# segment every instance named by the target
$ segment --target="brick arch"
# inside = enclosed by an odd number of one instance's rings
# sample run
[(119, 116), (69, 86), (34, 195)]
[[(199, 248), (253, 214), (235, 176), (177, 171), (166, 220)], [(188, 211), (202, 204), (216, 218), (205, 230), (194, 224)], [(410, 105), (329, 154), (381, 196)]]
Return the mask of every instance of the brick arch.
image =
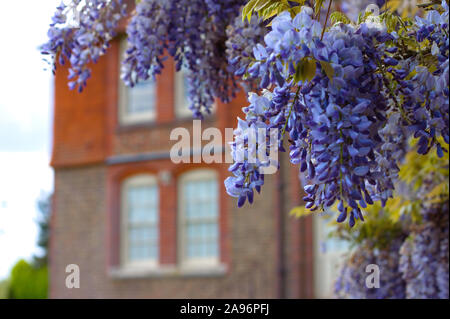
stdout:
[(177, 179), (182, 175), (191, 171), (200, 170), (204, 169), (207, 170), (214, 170), (218, 172), (220, 171), (224, 164), (213, 163), (209, 164), (203, 163), (183, 163), (175, 165), (174, 166), (171, 170), (172, 176), (173, 174), (174, 179)]
[(146, 163), (144, 164), (136, 164), (132, 166), (124, 166), (126, 167), (118, 166), (117, 168), (113, 167), (110, 171), (111, 173), (109, 174), (113, 180), (112, 181), (116, 183), (121, 183), (125, 180), (133, 176), (143, 174), (148, 174), (157, 176), (159, 170), (151, 164)]

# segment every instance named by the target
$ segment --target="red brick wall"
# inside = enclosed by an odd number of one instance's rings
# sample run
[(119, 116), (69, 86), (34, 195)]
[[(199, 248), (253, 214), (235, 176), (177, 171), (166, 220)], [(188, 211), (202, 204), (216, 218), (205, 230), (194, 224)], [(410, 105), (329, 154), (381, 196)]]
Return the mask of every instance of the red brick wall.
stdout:
[(106, 151), (106, 119), (107, 95), (107, 67), (106, 58), (101, 58), (98, 63), (92, 66), (93, 76), (83, 94), (68, 89), (67, 82), (68, 71), (66, 67), (59, 67), (55, 79), (54, 99), (55, 103), (54, 118), (52, 166), (66, 166), (87, 164), (100, 162), (105, 159)]

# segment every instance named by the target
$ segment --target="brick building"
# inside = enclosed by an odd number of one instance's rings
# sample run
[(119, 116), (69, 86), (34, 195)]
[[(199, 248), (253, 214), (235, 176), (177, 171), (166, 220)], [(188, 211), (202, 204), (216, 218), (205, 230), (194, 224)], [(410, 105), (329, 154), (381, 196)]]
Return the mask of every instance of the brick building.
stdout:
[[(267, 176), (261, 195), (257, 195), (254, 204), (238, 209), (235, 200), (226, 194), (223, 181), (228, 175), (228, 164), (204, 163), (173, 163), (170, 159), (170, 149), (177, 141), (169, 140), (173, 128), (182, 127), (193, 133), (193, 122), (188, 111), (183, 76), (175, 73), (173, 61), (167, 59), (163, 73), (154, 82), (148, 81), (132, 89), (124, 87), (119, 78), (122, 39), (117, 37), (108, 52), (93, 68), (93, 75), (82, 95), (67, 89), (67, 69), (59, 69), (55, 78), (53, 154), (51, 163), (55, 172), (55, 189), (50, 242), (50, 298), (309, 298), (329, 296), (332, 279), (335, 273), (335, 250), (325, 253), (320, 248), (324, 235), (323, 221), (310, 218), (296, 219), (287, 215), (291, 208), (300, 204), (302, 188), (297, 177), (297, 168), (290, 165), (286, 156), (282, 157), (282, 167), (279, 173)], [(245, 96), (240, 95), (227, 105), (217, 103), (214, 113), (202, 122), (202, 128), (216, 127), (223, 131), (236, 126), (236, 119), (247, 102)], [(68, 289), (65, 284), (68, 264), (77, 264), (80, 270), (80, 289)], [(191, 143), (191, 154), (197, 154), (202, 146)]]

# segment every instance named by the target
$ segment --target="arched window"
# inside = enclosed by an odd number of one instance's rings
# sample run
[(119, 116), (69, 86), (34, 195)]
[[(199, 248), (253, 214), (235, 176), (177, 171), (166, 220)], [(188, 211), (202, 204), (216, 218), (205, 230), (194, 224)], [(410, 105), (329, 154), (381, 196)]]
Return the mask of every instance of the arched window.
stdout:
[[(148, 80), (139, 82), (132, 88), (126, 86), (120, 78), (119, 81), (119, 122), (122, 124), (133, 124), (152, 121), (156, 119), (156, 82), (150, 78)], [(122, 59), (126, 46), (126, 39), (121, 42), (121, 53), (120, 58)]]
[(122, 203), (121, 207), (122, 225), (121, 234), (122, 262), (124, 266), (157, 266), (158, 262), (159, 248), (159, 234), (158, 230), (159, 220), (159, 196), (156, 176), (144, 174), (129, 178), (122, 183)]
[(195, 170), (182, 175), (179, 181), (179, 234), (180, 260), (183, 265), (214, 265), (219, 263), (219, 204), (217, 175), (215, 171), (211, 170)]

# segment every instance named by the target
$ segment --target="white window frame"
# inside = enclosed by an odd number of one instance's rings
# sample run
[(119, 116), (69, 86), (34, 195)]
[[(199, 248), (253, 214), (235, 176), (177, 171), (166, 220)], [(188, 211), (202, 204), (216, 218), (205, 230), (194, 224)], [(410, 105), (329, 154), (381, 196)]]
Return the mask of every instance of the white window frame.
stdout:
[[(220, 226), (220, 194), (218, 182), (218, 175), (215, 170), (207, 169), (197, 169), (185, 173), (178, 179), (178, 253), (178, 259), (182, 268), (203, 268), (218, 267), (220, 264), (220, 255), (221, 257), (220, 242), (221, 235)], [(216, 217), (217, 231), (217, 256), (210, 258), (187, 258), (186, 255), (187, 250), (186, 247), (187, 242), (186, 237), (186, 213), (185, 208), (186, 208), (184, 196), (185, 196), (183, 187), (187, 182), (196, 181), (203, 181), (206, 180), (214, 180), (217, 185), (217, 213)]]
[[(193, 118), (193, 114), (189, 107), (189, 100), (187, 96), (184, 96), (185, 88), (185, 83), (184, 79), (185, 75), (185, 71), (182, 68), (180, 71), (176, 72), (174, 77), (175, 79), (175, 117), (183, 119), (184, 118)], [(211, 114), (214, 114), (216, 111), (217, 105), (216, 101), (211, 108)]]
[[(130, 114), (127, 112), (128, 100), (129, 102), (128, 96), (130, 88), (126, 86), (120, 76), (118, 80), (119, 82), (119, 104), (118, 111), (119, 123), (122, 125), (140, 124), (141, 123), (152, 122), (156, 120), (157, 96), (157, 83), (155, 83), (155, 93), (154, 110), (135, 114)], [(120, 57), (123, 57), (126, 49), (127, 43), (126, 39), (122, 39), (120, 42)], [(121, 69), (121, 59), (120, 59), (119, 72)]]
[[(157, 179), (155, 176), (148, 174), (140, 174), (128, 178), (121, 184), (121, 209), (120, 213), (121, 217), (120, 237), (121, 247), (120, 245), (121, 259), (121, 268), (144, 269), (158, 268), (159, 262), (160, 240), (160, 229), (159, 206), (159, 189)], [(127, 194), (129, 189), (134, 187), (138, 187), (140, 186), (145, 186), (156, 187), (157, 193), (157, 201), (156, 205), (157, 209), (156, 216), (157, 217), (155, 226), (157, 231), (157, 255), (155, 259), (144, 260), (140, 261), (130, 261), (128, 253), (129, 242), (128, 231), (128, 198)]]

